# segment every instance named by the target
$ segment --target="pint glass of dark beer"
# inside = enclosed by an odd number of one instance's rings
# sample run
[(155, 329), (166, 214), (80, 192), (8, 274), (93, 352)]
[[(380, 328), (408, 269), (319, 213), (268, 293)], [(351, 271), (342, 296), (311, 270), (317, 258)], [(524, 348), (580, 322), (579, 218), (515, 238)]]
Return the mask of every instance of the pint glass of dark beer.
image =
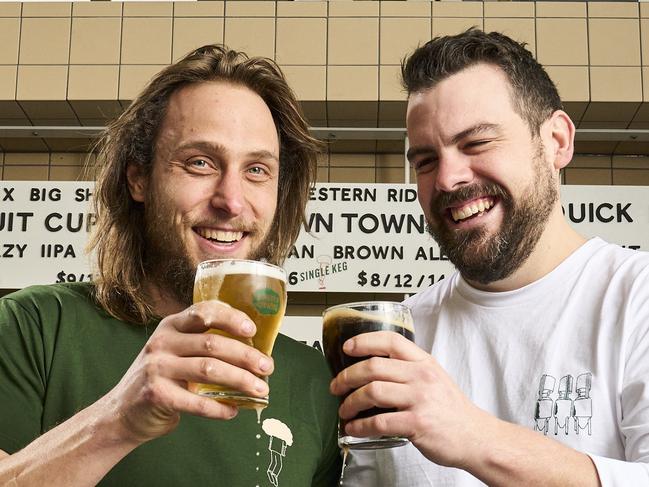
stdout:
[[(350, 338), (359, 334), (377, 331), (390, 331), (398, 333), (413, 341), (414, 337), (414, 329), (412, 317), (409, 308), (399, 302), (369, 301), (343, 304), (331, 307), (325, 310), (323, 317), (323, 340), (324, 352), (331, 371), (334, 376), (347, 367), (370, 357), (351, 357), (345, 354), (342, 349), (343, 344)], [(387, 448), (404, 445), (409, 442), (406, 438), (398, 437), (381, 437), (359, 438), (346, 435), (344, 428), (346, 423), (341, 418), (339, 426), (339, 446), (344, 449), (368, 449)], [(373, 408), (359, 413), (356, 418), (363, 418), (391, 411), (390, 409)]]
[[(193, 299), (194, 303), (207, 300), (218, 300), (244, 312), (255, 322), (257, 330), (255, 336), (249, 338), (233, 337), (220, 330), (212, 329), (207, 332), (231, 337), (251, 346), (270, 356), (283, 319), (286, 306), (286, 273), (279, 267), (258, 261), (231, 259), (206, 261), (199, 264), (196, 273)], [(189, 390), (208, 397), (244, 408), (260, 410), (268, 405), (268, 397), (262, 398), (248, 396), (241, 392), (218, 385), (190, 383)]]

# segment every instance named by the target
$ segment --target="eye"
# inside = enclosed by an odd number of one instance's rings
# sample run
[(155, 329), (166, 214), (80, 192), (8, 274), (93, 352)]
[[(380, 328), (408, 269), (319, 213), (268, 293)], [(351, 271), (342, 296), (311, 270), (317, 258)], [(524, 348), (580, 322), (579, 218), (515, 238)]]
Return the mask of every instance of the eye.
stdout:
[(480, 150), (485, 148), (491, 141), (487, 139), (482, 139), (480, 140), (476, 140), (467, 142), (464, 147), (465, 149), (470, 150)]
[(248, 167), (247, 172), (252, 179), (258, 181), (264, 181), (270, 179), (271, 175), (269, 169), (263, 165), (259, 164), (255, 164)]
[(188, 159), (185, 164), (188, 170), (195, 173), (202, 174), (214, 171), (214, 165), (209, 158), (199, 156)]
[(433, 170), (436, 166), (437, 162), (437, 158), (433, 156), (429, 156), (415, 161), (411, 165), (413, 169), (414, 169), (416, 173), (424, 173)]

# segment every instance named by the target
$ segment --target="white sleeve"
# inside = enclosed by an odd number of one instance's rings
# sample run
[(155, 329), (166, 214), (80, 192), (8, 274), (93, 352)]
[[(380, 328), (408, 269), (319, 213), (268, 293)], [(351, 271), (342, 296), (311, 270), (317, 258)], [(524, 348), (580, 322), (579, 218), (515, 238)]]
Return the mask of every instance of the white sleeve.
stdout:
[(619, 460), (593, 455), (589, 455), (596, 467), (602, 487), (645, 487), (649, 485), (649, 464), (643, 463), (637, 463)]
[(645, 268), (628, 284), (626, 291), (628, 299), (624, 308), (623, 322), (632, 330), (625, 344), (625, 348), (623, 352), (624, 368), (621, 393), (619, 398), (620, 428), (625, 447), (625, 461), (593, 455), (589, 455), (597, 468), (602, 487), (620, 487), (649, 486), (649, 268)]

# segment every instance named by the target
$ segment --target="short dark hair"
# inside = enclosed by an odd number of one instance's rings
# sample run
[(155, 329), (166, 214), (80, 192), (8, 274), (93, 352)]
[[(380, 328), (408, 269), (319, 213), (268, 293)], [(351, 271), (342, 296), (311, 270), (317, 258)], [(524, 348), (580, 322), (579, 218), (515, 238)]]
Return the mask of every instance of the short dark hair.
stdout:
[(450, 36), (436, 37), (417, 49), (401, 63), (402, 84), (409, 94), (429, 89), (448, 77), (476, 64), (483, 63), (494, 65), (502, 69), (510, 82), (512, 104), (515, 110), (527, 123), (533, 135), (537, 135), (542, 124), (553, 112), (563, 107), (556, 87), (546, 72), (525, 47), (525, 43), (519, 43), (498, 32), (487, 33), (474, 27), (462, 33)]

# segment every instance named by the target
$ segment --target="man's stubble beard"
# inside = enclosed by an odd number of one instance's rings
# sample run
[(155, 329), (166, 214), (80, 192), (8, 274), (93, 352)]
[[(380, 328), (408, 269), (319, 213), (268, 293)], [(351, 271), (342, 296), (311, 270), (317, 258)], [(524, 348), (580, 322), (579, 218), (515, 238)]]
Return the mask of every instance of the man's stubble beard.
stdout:
[[(197, 263), (193, 262), (184, 244), (183, 236), (178, 234), (178, 228), (187, 229), (190, 225), (185, 222), (174, 223), (175, 211), (168, 202), (154, 190), (145, 203), (145, 252), (143, 266), (148, 280), (162, 291), (163, 296), (167, 296), (175, 300), (184, 307), (190, 306), (193, 301), (193, 290)], [(258, 246), (252, 249), (246, 259), (255, 260), (265, 259), (268, 254), (270, 231)]]
[(543, 149), (539, 141), (534, 159), (535, 179), (516, 202), (504, 188), (494, 183), (490, 183), (468, 186), (451, 193), (443, 193), (431, 203), (431, 214), (438, 215), (453, 203), (485, 195), (495, 196), (504, 207), (502, 225), (494, 234), (482, 227), (466, 231), (451, 230), (443, 224), (434, 226), (429, 223), (426, 228), (439, 245), (441, 252), (447, 256), (465, 279), (483, 284), (488, 284), (507, 278), (521, 267), (534, 250), (543, 232), (547, 221), (559, 196), (555, 177), (545, 163)]

